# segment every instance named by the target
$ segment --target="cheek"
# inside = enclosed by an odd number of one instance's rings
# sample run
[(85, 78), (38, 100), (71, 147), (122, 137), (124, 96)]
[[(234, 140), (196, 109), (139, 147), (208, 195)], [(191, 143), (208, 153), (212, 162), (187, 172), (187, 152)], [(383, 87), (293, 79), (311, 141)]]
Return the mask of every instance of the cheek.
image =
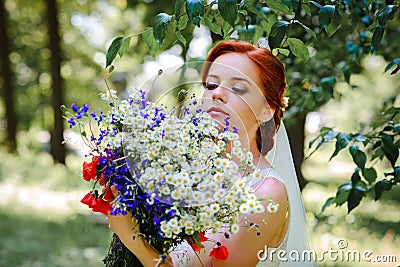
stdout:
[(255, 111), (250, 108), (249, 106), (242, 102), (243, 103), (237, 103), (235, 110), (237, 112), (235, 115), (232, 119), (232, 123), (237, 125), (241, 125), (241, 128), (245, 127), (243, 128), (249, 129), (252, 125), (257, 124), (257, 120), (254, 113)]
[(251, 103), (253, 102), (249, 101), (245, 100), (247, 99), (238, 99), (235, 104), (236, 107), (238, 107), (238, 109), (236, 109), (238, 113), (238, 116), (242, 118), (243, 120), (248, 121), (253, 121), (256, 119), (256, 115), (258, 111), (258, 107)]

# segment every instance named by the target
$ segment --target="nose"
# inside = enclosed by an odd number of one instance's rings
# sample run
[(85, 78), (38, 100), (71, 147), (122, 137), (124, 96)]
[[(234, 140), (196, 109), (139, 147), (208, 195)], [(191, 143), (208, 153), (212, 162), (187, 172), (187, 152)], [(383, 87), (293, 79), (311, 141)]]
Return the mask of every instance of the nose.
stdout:
[(228, 90), (221, 85), (218, 86), (218, 87), (213, 90), (211, 90), (211, 96), (212, 100), (218, 101), (225, 104), (227, 101), (228, 95), (227, 97)]

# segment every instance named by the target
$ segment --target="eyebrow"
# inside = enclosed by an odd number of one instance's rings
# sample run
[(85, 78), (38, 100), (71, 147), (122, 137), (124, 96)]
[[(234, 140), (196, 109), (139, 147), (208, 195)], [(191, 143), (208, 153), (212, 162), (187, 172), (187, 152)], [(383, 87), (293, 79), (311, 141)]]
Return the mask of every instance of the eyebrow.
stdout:
[[(243, 81), (246, 82), (251, 86), (253, 86), (252, 84), (248, 79), (240, 77), (232, 77), (233, 80)], [(219, 79), (220, 77), (216, 75), (211, 74), (207, 76), (207, 78), (210, 77), (217, 78)]]

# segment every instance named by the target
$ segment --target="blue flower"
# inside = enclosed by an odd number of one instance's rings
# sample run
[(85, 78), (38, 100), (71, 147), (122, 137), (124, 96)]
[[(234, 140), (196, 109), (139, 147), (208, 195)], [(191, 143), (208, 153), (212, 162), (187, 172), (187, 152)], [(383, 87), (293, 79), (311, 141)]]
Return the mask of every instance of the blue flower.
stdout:
[(79, 108), (74, 102), (73, 104), (72, 102), (71, 107), (74, 112), (76, 112), (80, 109)]
[(70, 124), (70, 128), (71, 128), (76, 125), (75, 120), (74, 118), (70, 118), (66, 121)]
[(87, 113), (89, 109), (89, 105), (88, 104), (84, 104), (81, 110), (85, 113)]

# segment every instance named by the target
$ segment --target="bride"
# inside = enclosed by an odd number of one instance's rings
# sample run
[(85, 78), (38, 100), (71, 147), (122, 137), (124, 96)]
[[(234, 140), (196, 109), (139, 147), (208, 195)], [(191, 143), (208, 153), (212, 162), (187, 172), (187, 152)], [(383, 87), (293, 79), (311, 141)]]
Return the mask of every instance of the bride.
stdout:
[[(311, 266), (310, 260), (301, 257), (308, 248), (304, 210), (285, 131), (281, 123), (282, 117), (282, 110), (285, 106), (283, 95), (286, 87), (283, 64), (269, 50), (239, 41), (223, 41), (214, 47), (209, 54), (202, 72), (202, 82), (205, 89), (203, 96), (203, 108), (218, 122), (224, 125), (228, 116), (229, 123), (237, 128), (241, 143), (252, 153), (254, 163), (262, 173), (264, 179), (253, 184), (257, 197), (270, 197), (280, 206), (276, 211), (266, 206), (264, 213), (249, 215), (237, 222), (248, 227), (241, 227), (239, 231), (227, 239), (223, 234), (206, 233), (207, 238), (223, 243), (229, 251), (228, 260), (219, 260), (208, 256), (215, 243), (205, 242), (205, 250), (196, 254), (187, 243), (183, 242), (173, 251), (161, 266), (285, 266)], [(111, 229), (117, 234), (125, 246), (139, 259), (143, 266), (154, 266), (160, 254), (144, 240), (140, 238), (132, 239), (132, 235), (141, 231), (137, 228), (133, 229), (133, 224), (129, 216), (112, 216), (108, 215), (107, 219)], [(258, 231), (248, 231), (253, 227), (245, 224), (250, 221), (258, 226)]]

